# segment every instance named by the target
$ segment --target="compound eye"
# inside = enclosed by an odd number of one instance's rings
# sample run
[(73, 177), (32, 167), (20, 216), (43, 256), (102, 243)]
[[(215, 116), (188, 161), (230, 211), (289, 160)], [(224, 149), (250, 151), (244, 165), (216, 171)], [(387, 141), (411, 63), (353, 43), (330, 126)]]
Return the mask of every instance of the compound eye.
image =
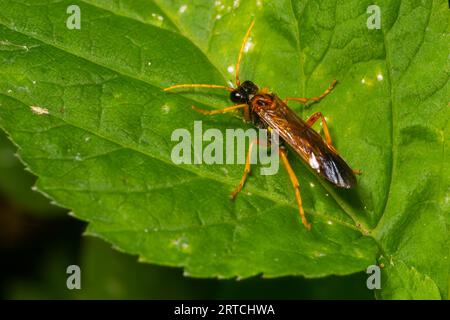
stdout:
[(232, 91), (230, 94), (230, 100), (235, 103), (239, 103), (244, 102), (244, 99), (242, 95), (237, 91)]

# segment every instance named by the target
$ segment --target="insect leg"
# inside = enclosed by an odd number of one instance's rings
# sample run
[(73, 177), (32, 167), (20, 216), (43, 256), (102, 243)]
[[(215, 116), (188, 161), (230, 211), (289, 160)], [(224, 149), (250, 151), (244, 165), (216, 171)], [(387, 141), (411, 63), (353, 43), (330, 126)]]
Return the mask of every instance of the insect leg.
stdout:
[(309, 231), (311, 228), (311, 224), (307, 221), (302, 204), (302, 200), (301, 199), (299, 183), (297, 178), (291, 166), (287, 157), (286, 151), (282, 149), (280, 149), (279, 153), (288, 174), (292, 184), (295, 191), (295, 195), (299, 210), (300, 215), (302, 222), (302, 223)]
[(285, 98), (284, 102), (286, 103), (291, 100), (293, 101), (297, 101), (301, 103), (305, 104), (310, 101), (316, 102), (319, 101), (329, 94), (333, 89), (338, 81), (334, 80), (333, 81), (326, 91), (319, 96), (314, 97), (310, 98), (306, 98), (300, 97), (299, 98), (295, 97), (289, 97)]
[(332, 147), (334, 150), (334, 147), (332, 143), (331, 135), (330, 135), (327, 123), (325, 118), (321, 112), (317, 112), (313, 114), (306, 120), (306, 124), (310, 127), (320, 118), (322, 122), (322, 126), (324, 131), (325, 138), (328, 145)]
[(194, 106), (192, 106), (192, 109), (198, 112), (206, 115), (210, 115), (217, 114), (226, 113), (237, 109), (244, 108), (248, 108), (248, 105), (246, 104), (237, 104), (239, 105), (235, 105), (221, 109), (215, 110), (208, 110), (200, 109)]
[(254, 140), (250, 143), (249, 148), (247, 154), (245, 166), (243, 175), (238, 185), (232, 193), (231, 195), (231, 199), (234, 200), (239, 192), (241, 191), (250, 172), (251, 166), (251, 159), (252, 151), (254, 144), (260, 144), (260, 142), (257, 138), (256, 140)]

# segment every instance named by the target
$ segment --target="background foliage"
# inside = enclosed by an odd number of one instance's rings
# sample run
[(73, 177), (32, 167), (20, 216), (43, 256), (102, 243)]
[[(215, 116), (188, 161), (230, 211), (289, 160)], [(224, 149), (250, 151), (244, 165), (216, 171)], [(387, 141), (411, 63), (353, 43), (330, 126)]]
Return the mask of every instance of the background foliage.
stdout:
[[(266, 277), (301, 275), (312, 278), (355, 273), (374, 263), (384, 264), (381, 298), (447, 298), (449, 285), (448, 206), (448, 168), (445, 164), (448, 127), (448, 10), (446, 1), (376, 1), (382, 11), (382, 29), (369, 31), (366, 26), (368, 1), (193, 1), (15, 1), (0, 1), (0, 125), (19, 147), (20, 157), (38, 177), (37, 188), (80, 219), (89, 222), (87, 233), (101, 237), (122, 251), (139, 256), (140, 261), (183, 267), (185, 275), (200, 277), (241, 278), (262, 274)], [(224, 83), (233, 77), (232, 69), (245, 29), (254, 17), (256, 22), (241, 75), (284, 96), (313, 96), (323, 91), (332, 79), (339, 79), (339, 85), (329, 97), (311, 109), (295, 109), (305, 117), (319, 108), (328, 118), (335, 144), (352, 166), (364, 172), (355, 191), (346, 192), (335, 190), (310, 173), (297, 159), (292, 162), (302, 184), (305, 208), (314, 226), (310, 233), (299, 224), (294, 200), (286, 174), (252, 177), (235, 204), (229, 201), (228, 194), (239, 180), (242, 166), (174, 166), (170, 159), (171, 133), (176, 128), (192, 128), (193, 120), (202, 119), (205, 127), (218, 129), (245, 127), (239, 119), (228, 116), (202, 118), (188, 107), (194, 103), (202, 107), (226, 105), (226, 97), (215, 93), (164, 93), (160, 88), (177, 83)], [(68, 30), (66, 8), (76, 2), (82, 11), (82, 30)], [(48, 109), (48, 114), (36, 114), (31, 106)], [(101, 252), (102, 244), (91, 244), (89, 249)], [(96, 264), (86, 262), (87, 269)]]

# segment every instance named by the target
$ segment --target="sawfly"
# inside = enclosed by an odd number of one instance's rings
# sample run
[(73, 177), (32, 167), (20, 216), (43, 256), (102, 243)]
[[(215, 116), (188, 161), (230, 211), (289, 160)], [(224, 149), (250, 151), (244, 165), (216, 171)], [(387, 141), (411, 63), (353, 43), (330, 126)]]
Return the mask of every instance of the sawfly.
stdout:
[[(353, 170), (338, 153), (333, 145), (325, 117), (318, 111), (304, 121), (287, 106), (288, 101), (295, 101), (305, 104), (311, 101), (316, 102), (321, 100), (331, 92), (337, 83), (335, 79), (326, 91), (319, 96), (310, 98), (301, 98), (289, 97), (283, 100), (273, 93), (264, 88), (260, 90), (253, 82), (247, 80), (241, 83), (239, 77), (240, 64), (246, 43), (254, 25), (254, 20), (247, 30), (240, 49), (236, 66), (236, 84), (235, 88), (220, 85), (202, 84), (179, 84), (163, 89), (167, 91), (180, 88), (204, 88), (221, 89), (230, 92), (230, 99), (234, 105), (218, 110), (205, 110), (192, 106), (194, 110), (203, 114), (210, 115), (225, 113), (239, 109), (243, 110), (244, 121), (251, 122), (258, 128), (265, 128), (270, 132), (275, 131), (284, 142), (291, 147), (312, 170), (338, 188), (350, 189), (356, 186), (357, 181), (355, 175), (361, 173), (357, 170)], [(303, 207), (298, 180), (289, 162), (285, 146), (280, 146), (279, 155), (286, 169), (293, 186), (301, 220), (304, 226), (309, 230), (311, 225), (306, 218)], [(250, 171), (250, 158), (253, 145), (259, 141), (252, 141), (249, 146), (243, 175), (238, 185), (231, 195), (233, 200), (242, 189)], [(325, 139), (311, 127), (319, 118), (322, 123)]]

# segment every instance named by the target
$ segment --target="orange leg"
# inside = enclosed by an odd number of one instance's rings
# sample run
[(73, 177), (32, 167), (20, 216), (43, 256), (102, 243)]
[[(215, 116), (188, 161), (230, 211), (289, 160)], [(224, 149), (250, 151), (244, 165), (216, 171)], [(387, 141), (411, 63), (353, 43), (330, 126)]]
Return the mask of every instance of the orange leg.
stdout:
[(244, 108), (248, 109), (249, 108), (247, 104), (237, 104), (239, 105), (235, 105), (221, 109), (215, 110), (208, 110), (200, 109), (194, 106), (192, 106), (192, 109), (198, 112), (206, 115), (210, 115), (226, 113), (237, 109)]
[(329, 94), (333, 89), (338, 81), (334, 80), (333, 81), (326, 91), (319, 96), (314, 97), (310, 98), (304, 98), (288, 97), (283, 101), (286, 103), (291, 100), (293, 101), (297, 101), (301, 103), (305, 104), (310, 101), (316, 102), (319, 101)]
[(301, 219), (303, 225), (309, 230), (311, 229), (311, 224), (307, 221), (302, 204), (302, 199), (301, 199), (299, 183), (294, 171), (293, 170), (288, 160), (287, 155), (285, 150), (281, 149), (280, 149), (279, 153), (288, 174), (292, 184), (295, 191), (295, 195), (298, 206)]
[(245, 166), (243, 175), (238, 185), (232, 193), (231, 195), (231, 199), (234, 200), (239, 192), (241, 191), (250, 172), (251, 166), (251, 162), (252, 150), (255, 143), (259, 145), (259, 140), (254, 140), (250, 143), (249, 148), (247, 154)]
[(325, 137), (327, 144), (335, 150), (333, 145), (332, 142), (331, 136), (329, 132), (328, 126), (326, 121), (325, 118), (321, 112), (317, 112), (313, 114), (306, 120), (306, 124), (310, 127), (320, 118), (322, 122), (322, 125), (324, 132)]

